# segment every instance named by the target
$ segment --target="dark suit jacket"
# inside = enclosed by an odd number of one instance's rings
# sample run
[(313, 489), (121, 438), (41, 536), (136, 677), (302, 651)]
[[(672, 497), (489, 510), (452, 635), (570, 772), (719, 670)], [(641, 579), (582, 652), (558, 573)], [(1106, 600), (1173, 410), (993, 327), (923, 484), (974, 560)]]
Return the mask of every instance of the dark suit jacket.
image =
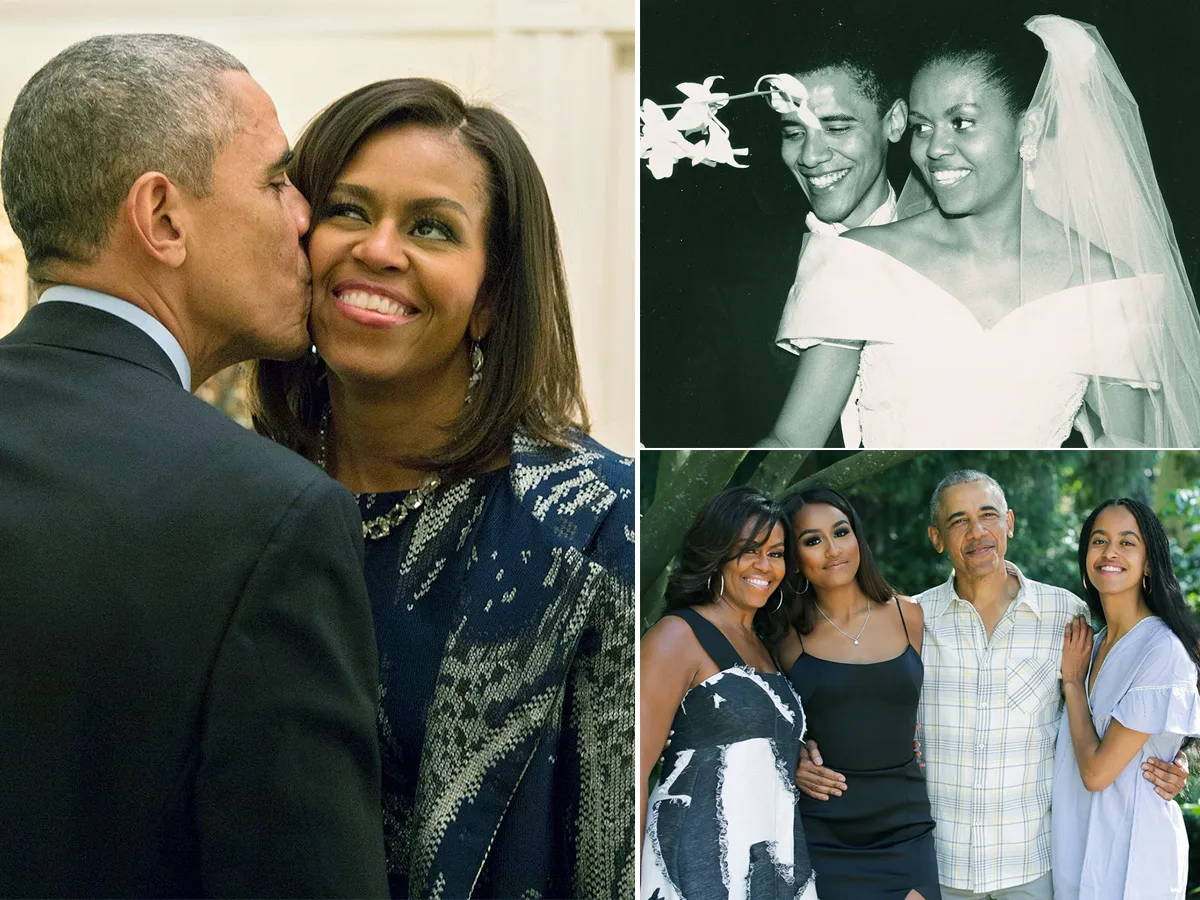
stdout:
[(240, 427), (181, 388), (167, 355), (139, 329), (107, 313), (63, 301), (36, 306), (0, 345), (0, 794), (0, 894), (28, 896), (385, 896), (375, 716), (377, 658), (361, 567), (360, 520), (351, 495), (309, 463)]

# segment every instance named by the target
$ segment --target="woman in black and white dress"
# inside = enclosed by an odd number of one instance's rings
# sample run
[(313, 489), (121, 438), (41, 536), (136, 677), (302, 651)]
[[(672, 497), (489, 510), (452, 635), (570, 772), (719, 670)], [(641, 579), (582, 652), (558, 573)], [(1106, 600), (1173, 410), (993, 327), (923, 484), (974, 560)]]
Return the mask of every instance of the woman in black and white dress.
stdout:
[(797, 793), (793, 779), (805, 726), (804, 713), (786, 675), (780, 672), (767, 647), (787, 629), (789, 574), (796, 570), (792, 530), (780, 507), (755, 488), (737, 486), (713, 497), (701, 510), (686, 537), (681, 562), (667, 586), (667, 614), (644, 635), (641, 648), (641, 727), (639, 751), (644, 773), (661, 763), (660, 783), (647, 798), (647, 784), (640, 785), (641, 817), (646, 826), (642, 859), (641, 896), (650, 900), (685, 898), (689, 900), (816, 900), (812, 870), (796, 805)]

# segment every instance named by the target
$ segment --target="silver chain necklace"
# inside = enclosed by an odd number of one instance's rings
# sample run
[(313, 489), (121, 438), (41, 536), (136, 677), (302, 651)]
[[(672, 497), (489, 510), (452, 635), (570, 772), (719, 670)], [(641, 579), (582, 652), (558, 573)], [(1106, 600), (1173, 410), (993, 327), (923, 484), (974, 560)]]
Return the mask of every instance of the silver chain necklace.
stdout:
[(832, 626), (846, 637), (852, 640), (853, 644), (858, 645), (870, 616), (871, 610), (871, 601), (868, 599), (867, 613), (862, 626), (857, 636), (852, 636), (840, 628), (821, 608), (819, 604), (814, 601), (814, 604), (820, 613)]
[[(363, 522), (363, 539), (375, 540), (385, 537), (395, 528), (405, 521), (410, 512), (418, 510), (441, 484), (441, 479), (437, 473), (428, 473), (416, 488), (409, 491), (389, 512)], [(322, 413), (319, 431), (319, 445), (316, 463), (321, 470), (326, 471), (328, 430), (330, 419), (330, 410), (328, 405)], [(355, 494), (356, 499), (364, 495)]]

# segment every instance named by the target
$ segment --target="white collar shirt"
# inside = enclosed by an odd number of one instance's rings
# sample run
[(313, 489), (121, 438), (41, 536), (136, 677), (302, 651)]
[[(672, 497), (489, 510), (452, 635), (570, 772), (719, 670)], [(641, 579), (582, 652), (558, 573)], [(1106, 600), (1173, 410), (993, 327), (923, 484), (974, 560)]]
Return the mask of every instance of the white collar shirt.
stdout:
[(936, 826), (934, 833), (941, 884), (958, 890), (985, 893), (1030, 883), (1051, 870), (1050, 810), (1056, 738), (1063, 703), (1060, 676), (1061, 654), (1065, 628), (1073, 616), (1088, 613), (1085, 603), (1067, 590), (1026, 579), (1015, 565), (1006, 562), (1006, 568), (1019, 579), (1019, 591), (988, 638), (979, 612), (956, 593), (953, 573), (946, 582), (915, 597), (924, 609), (924, 681), (918, 713), (926, 782)]
[[(897, 220), (897, 199), (893, 188), (889, 182), (888, 187), (888, 195), (884, 203), (862, 222), (858, 227), (865, 227), (883, 224), (889, 224)], [(839, 235), (850, 229), (842, 223), (827, 223), (817, 218), (811, 210), (806, 216), (805, 223), (811, 233), (834, 235)]]
[(123, 299), (92, 290), (70, 285), (56, 285), (44, 291), (39, 299), (38, 303), (55, 302), (71, 302), (103, 311), (129, 322), (148, 336), (161, 348), (171, 361), (183, 387), (191, 391), (191, 371), (189, 361), (178, 340), (161, 322), (139, 307)]

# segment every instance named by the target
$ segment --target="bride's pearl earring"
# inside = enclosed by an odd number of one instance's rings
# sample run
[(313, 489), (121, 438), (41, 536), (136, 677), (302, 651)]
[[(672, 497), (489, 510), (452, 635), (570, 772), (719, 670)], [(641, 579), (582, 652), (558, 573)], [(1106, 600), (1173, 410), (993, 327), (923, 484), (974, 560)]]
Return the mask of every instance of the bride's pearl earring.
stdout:
[(1019, 150), (1019, 156), (1023, 162), (1024, 176), (1024, 183), (1026, 188), (1031, 191), (1034, 189), (1035, 184), (1031, 164), (1037, 157), (1038, 149), (1036, 141), (1031, 137), (1026, 137), (1021, 143)]

